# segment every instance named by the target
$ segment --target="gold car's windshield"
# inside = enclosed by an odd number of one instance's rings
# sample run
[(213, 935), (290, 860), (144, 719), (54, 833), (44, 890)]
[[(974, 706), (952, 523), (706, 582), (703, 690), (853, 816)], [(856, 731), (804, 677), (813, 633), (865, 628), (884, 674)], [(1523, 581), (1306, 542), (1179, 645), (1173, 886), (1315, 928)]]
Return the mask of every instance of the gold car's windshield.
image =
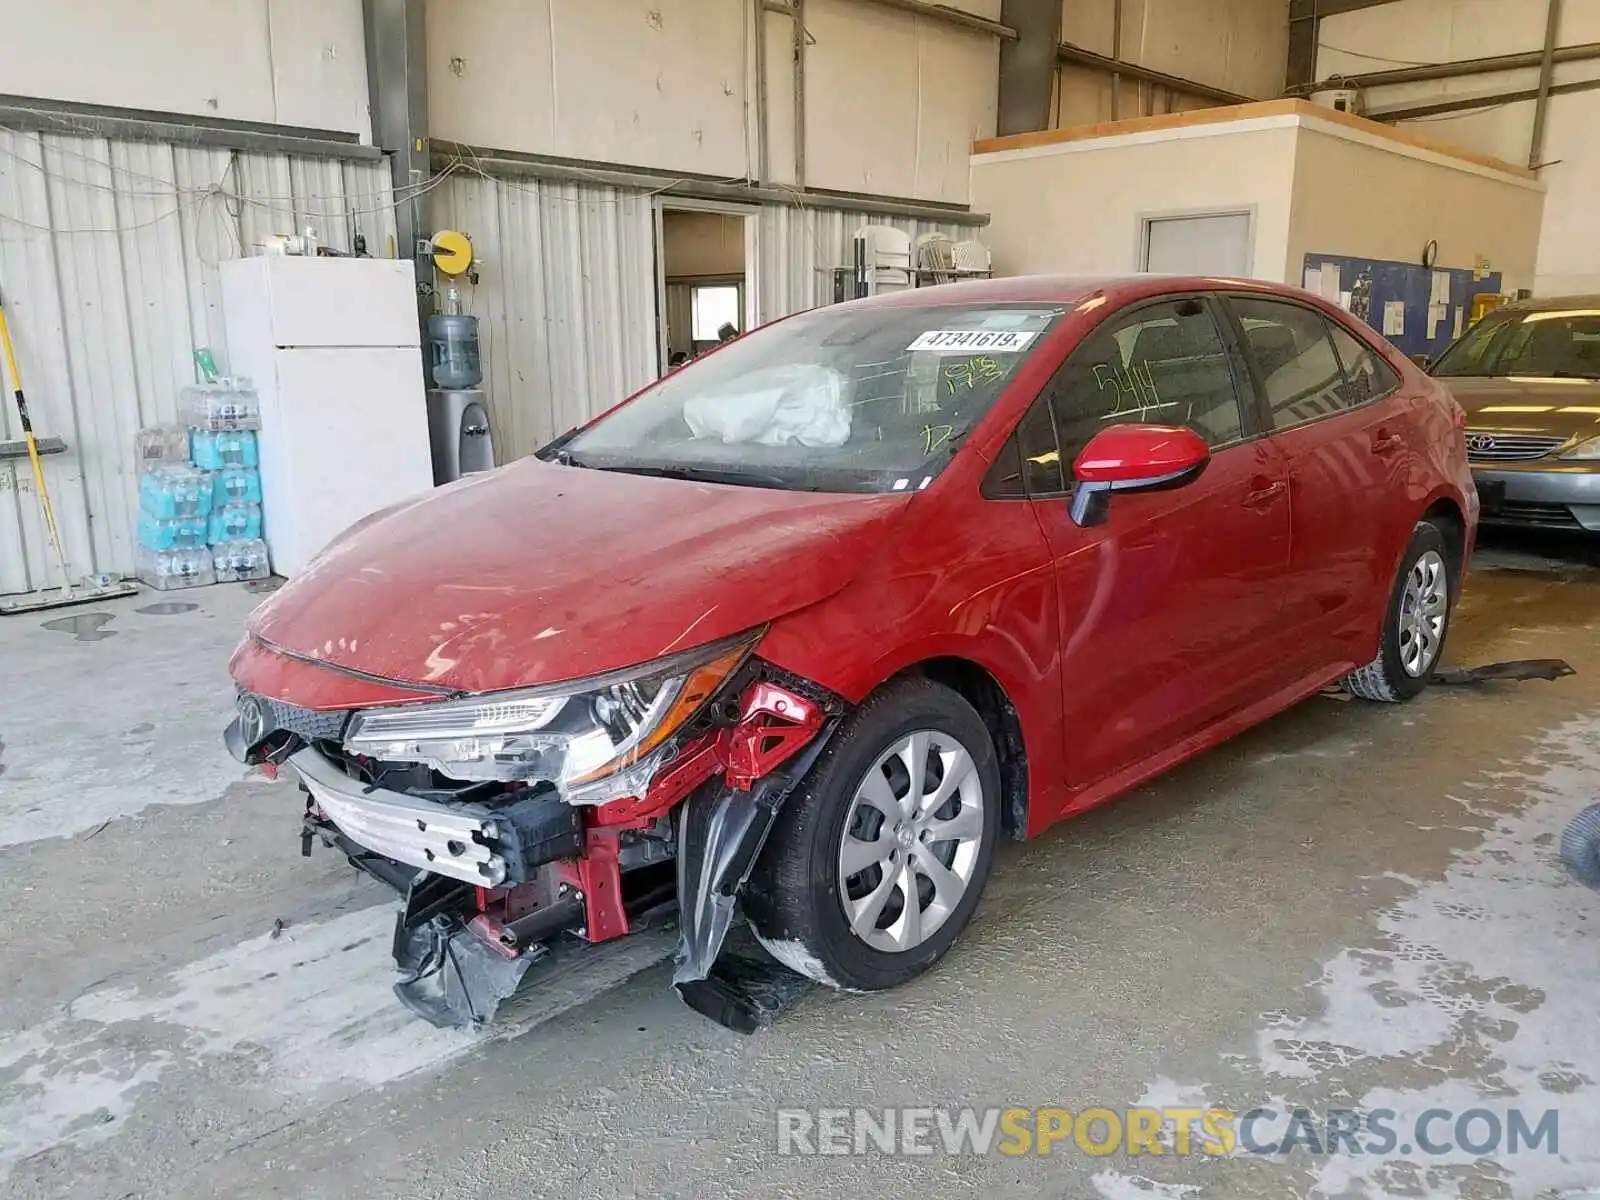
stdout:
[(1469, 331), (1440, 357), (1430, 373), (1437, 377), (1501, 377), (1508, 376), (1600, 379), (1600, 309), (1580, 309), (1521, 312), (1491, 315)]

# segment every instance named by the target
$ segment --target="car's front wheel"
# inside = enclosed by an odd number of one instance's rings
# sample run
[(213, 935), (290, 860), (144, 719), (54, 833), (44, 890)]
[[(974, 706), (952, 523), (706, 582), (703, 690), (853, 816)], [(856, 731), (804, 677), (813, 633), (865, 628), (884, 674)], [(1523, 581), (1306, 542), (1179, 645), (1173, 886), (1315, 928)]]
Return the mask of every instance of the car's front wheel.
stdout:
[(999, 828), (1000, 778), (990, 733), (975, 710), (957, 692), (923, 678), (907, 678), (885, 687), (851, 715), (783, 809), (745, 894), (745, 909), (757, 936), (769, 952), (792, 969), (833, 987), (874, 992), (904, 983), (931, 967), (949, 948), (974, 911), (985, 882)]
[(1370, 663), (1345, 677), (1344, 687), (1359, 698), (1393, 703), (1410, 699), (1423, 691), (1439, 661), (1453, 606), (1452, 581), (1445, 538), (1438, 525), (1424, 520), (1416, 525), (1392, 587), (1378, 654)]

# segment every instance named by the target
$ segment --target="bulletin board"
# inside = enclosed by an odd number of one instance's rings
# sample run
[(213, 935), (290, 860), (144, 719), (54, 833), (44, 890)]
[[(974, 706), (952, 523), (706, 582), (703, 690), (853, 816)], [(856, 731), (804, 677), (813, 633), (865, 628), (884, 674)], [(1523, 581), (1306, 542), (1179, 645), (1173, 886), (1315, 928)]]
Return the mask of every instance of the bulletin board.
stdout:
[(1473, 299), (1479, 293), (1499, 293), (1502, 276), (1497, 272), (1425, 267), (1419, 264), (1309, 253), (1304, 258), (1303, 287), (1341, 305), (1381, 333), (1406, 354), (1438, 356), (1470, 325)]

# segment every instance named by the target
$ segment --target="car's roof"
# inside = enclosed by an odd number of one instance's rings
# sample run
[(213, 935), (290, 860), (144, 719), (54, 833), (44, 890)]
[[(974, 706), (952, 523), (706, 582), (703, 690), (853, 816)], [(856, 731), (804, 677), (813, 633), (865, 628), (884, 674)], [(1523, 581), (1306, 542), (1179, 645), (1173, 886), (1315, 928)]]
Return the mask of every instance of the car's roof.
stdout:
[(1119, 276), (1031, 275), (981, 279), (885, 293), (852, 303), (864, 306), (880, 307), (984, 303), (1077, 303), (1100, 294), (1117, 303), (1174, 291), (1227, 290), (1257, 291), (1267, 294), (1306, 296), (1299, 289), (1257, 280), (1177, 275), (1132, 274)]
[(1540, 297), (1515, 301), (1503, 306), (1499, 311), (1513, 310), (1520, 311), (1557, 311), (1569, 309), (1600, 309), (1600, 294), (1581, 294), (1577, 295)]

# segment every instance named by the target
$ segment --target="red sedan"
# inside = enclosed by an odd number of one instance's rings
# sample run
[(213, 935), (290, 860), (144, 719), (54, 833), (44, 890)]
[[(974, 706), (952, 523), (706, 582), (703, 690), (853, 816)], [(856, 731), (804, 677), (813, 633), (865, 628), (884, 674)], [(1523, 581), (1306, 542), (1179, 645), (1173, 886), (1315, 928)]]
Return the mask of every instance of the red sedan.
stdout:
[(1366, 700), (1405, 701), (1425, 688), (1440, 653), (1479, 517), (1458, 407), (1445, 391), (1349, 315), (1299, 290), (1233, 280), (1136, 276), (1128, 279), (1008, 279), (917, 290), (806, 312), (762, 328), (671, 374), (535, 456), (367, 519), (258, 610), (232, 663), (240, 709), (227, 740), (243, 760), (285, 765), (307, 790), (305, 846), (320, 838), (405, 893), (396, 939), (402, 1000), (438, 1023), (484, 1019), (529, 970), (679, 911), (678, 987), (694, 1006), (743, 1028), (760, 1018), (718, 956), (737, 912), (778, 963), (833, 986), (873, 991), (906, 982), (938, 961), (974, 914), (998, 838), (1036, 835), (1338, 681)]

